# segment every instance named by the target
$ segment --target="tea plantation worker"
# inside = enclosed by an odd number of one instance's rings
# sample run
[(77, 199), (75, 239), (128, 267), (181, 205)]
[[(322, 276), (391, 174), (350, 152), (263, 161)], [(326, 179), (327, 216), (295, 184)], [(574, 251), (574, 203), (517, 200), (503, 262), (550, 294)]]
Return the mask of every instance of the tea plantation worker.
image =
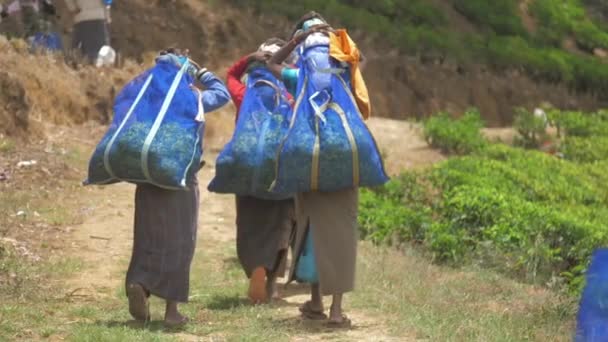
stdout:
[(65, 0), (67, 6), (74, 16), (74, 23), (72, 35), (72, 48), (78, 51), (91, 62), (95, 61), (101, 48), (105, 45), (110, 45), (110, 36), (108, 24), (109, 19), (106, 7), (106, 1), (102, 0)]
[[(304, 318), (321, 320), (327, 319), (322, 300), (322, 295), (333, 295), (327, 325), (331, 327), (349, 327), (351, 322), (343, 313), (342, 302), (343, 294), (353, 290), (354, 286), (358, 236), (357, 231), (358, 199), (358, 190), (354, 188), (348, 190), (333, 192), (317, 192), (301, 193), (296, 196), (296, 238), (294, 255), (300, 255), (300, 249), (304, 245), (305, 233), (310, 229), (313, 236), (317, 270), (320, 283), (311, 284), (311, 299), (299, 308)], [(310, 12), (301, 18), (295, 28), (293, 37), (288, 43), (272, 56), (268, 63), (269, 67), (277, 77), (281, 78), (290, 92), (297, 98), (301, 94), (295, 94), (298, 81), (299, 69), (284, 67), (283, 63), (301, 43), (305, 46), (318, 44), (319, 36), (314, 33), (323, 33), (325, 44), (329, 41), (327, 32), (331, 29), (323, 18), (316, 12)], [(296, 259), (293, 257), (291, 280), (295, 279)]]
[[(140, 184), (136, 186), (135, 202), (134, 241), (132, 255), (126, 278), (126, 288), (130, 313), (135, 319), (144, 321), (150, 318), (148, 298), (151, 294), (166, 300), (166, 307), (164, 321), (167, 326), (177, 326), (185, 323), (189, 320), (178, 311), (178, 303), (188, 302), (190, 268), (195, 248), (198, 221), (199, 203), (199, 190), (196, 177), (187, 190), (177, 191), (164, 189), (146, 184)], [(202, 93), (202, 102), (206, 112), (212, 112), (225, 105), (230, 98), (223, 82), (204, 67), (199, 69), (191, 64), (187, 72), (206, 88)], [(186, 59), (178, 50), (169, 50), (161, 53), (156, 60), (172, 62), (181, 67)]]
[[(250, 281), (248, 296), (253, 303), (262, 303), (279, 296), (276, 282), (278, 277), (284, 277), (287, 253), (294, 224), (293, 219), (294, 204), (293, 199), (279, 200), (270, 200), (247, 196), (236, 196), (237, 253), (241, 264)], [(227, 87), (237, 110), (237, 116), (247, 88), (241, 79), (246, 75), (248, 70), (254, 67), (266, 66), (266, 60), (281, 47), (286, 43), (282, 39), (272, 38), (262, 44), (256, 52), (243, 57), (228, 70), (227, 81)], [(270, 103), (274, 103), (276, 94), (267, 94)]]

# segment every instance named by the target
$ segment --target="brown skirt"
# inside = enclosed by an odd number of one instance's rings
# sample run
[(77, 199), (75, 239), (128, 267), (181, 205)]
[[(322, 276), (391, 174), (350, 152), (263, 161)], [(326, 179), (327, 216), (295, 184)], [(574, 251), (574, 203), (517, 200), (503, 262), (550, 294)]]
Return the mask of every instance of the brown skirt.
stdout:
[(313, 231), (313, 242), (320, 288), (323, 295), (340, 294), (354, 290), (358, 235), (357, 225), (358, 205), (358, 189), (352, 189), (343, 191), (323, 193), (319, 192), (312, 192), (300, 194), (296, 197), (296, 218), (297, 224), (295, 245), (290, 277), (290, 281), (294, 280), (297, 260), (304, 243), (308, 228)]
[(286, 268), (286, 257), (294, 226), (294, 203), (293, 199), (285, 200), (266, 200), (248, 196), (236, 196), (237, 228), (237, 253), (240, 263), (249, 278), (256, 267), (264, 267), (268, 272), (283, 278)]
[(169, 301), (188, 302), (190, 268), (195, 249), (196, 242), (199, 202), (199, 185), (195, 182), (188, 191), (175, 191), (162, 189), (151, 185), (137, 185), (135, 199), (135, 217), (133, 251), (126, 279), (127, 284), (136, 283), (140, 284), (152, 294)]

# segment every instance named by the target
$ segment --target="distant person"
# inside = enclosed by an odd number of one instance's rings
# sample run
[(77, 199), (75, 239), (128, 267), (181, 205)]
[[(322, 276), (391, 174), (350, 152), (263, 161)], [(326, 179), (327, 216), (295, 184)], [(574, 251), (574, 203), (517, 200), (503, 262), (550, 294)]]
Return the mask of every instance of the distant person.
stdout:
[[(293, 199), (277, 200), (270, 200), (247, 196), (236, 196), (237, 254), (243, 268), (250, 281), (248, 296), (253, 303), (261, 303), (279, 297), (276, 282), (278, 277), (283, 277), (285, 271), (287, 254), (294, 224), (293, 216), (294, 204)], [(248, 88), (241, 79), (257, 68), (266, 68), (266, 60), (284, 45), (286, 41), (276, 38), (271, 38), (262, 44), (257, 51), (240, 59), (228, 70), (227, 87), (236, 108), (237, 119), (244, 98)], [(274, 88), (262, 83), (256, 88), (258, 95), (263, 97), (263, 102), (274, 104), (276, 96), (280, 96)]]
[(68, 8), (74, 16), (74, 23), (72, 35), (72, 48), (78, 51), (92, 63), (95, 62), (102, 47), (106, 45), (110, 45), (110, 37), (108, 24), (110, 20), (109, 13), (106, 8), (112, 3), (107, 0), (65, 0)]
[(42, 32), (48, 32), (50, 27), (52, 26), (53, 18), (56, 13), (56, 9), (52, 0), (13, 0), (11, 1), (5, 1), (0, 7), (0, 15), (3, 19), (8, 16), (18, 15), (20, 23), (21, 29), (19, 33), (20, 38), (27, 39), (32, 37)]

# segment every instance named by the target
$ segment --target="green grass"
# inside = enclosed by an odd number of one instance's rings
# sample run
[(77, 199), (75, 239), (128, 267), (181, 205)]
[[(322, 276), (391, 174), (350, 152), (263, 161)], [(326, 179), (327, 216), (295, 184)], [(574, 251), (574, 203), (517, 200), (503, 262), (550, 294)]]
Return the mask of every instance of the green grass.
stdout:
[(352, 306), (386, 320), (390, 333), (401, 335), (407, 331), (412, 338), (431, 341), (570, 341), (573, 331), (573, 320), (576, 304), (571, 298), (553, 293), (547, 290), (523, 285), (492, 272), (471, 267), (457, 270), (433, 265), (426, 256), (415, 249), (409, 247), (402, 251), (378, 248), (365, 243), (359, 256), (358, 289), (352, 296)]
[[(209, 242), (204, 244), (194, 261), (191, 279), (191, 303), (182, 306), (183, 312), (194, 320), (182, 331), (165, 330), (161, 322), (164, 304), (160, 299), (152, 299), (152, 322), (145, 325), (130, 321), (122, 286), (92, 298), (67, 295), (57, 281), (68, 278), (81, 270), (82, 264), (74, 261), (41, 263), (37, 267), (19, 270), (36, 278), (49, 279), (56, 286), (42, 289), (34, 287), (24, 292), (20, 289), (0, 307), (0, 340), (51, 338), (64, 338), (68, 341), (172, 341), (204, 339), (235, 341), (289, 341), (298, 336), (315, 336), (322, 339), (349, 340), (342, 332), (330, 333), (318, 327), (304, 324), (283, 304), (253, 307), (247, 304), (244, 294), (246, 290), (246, 279), (235, 259), (232, 243)], [(357, 290), (346, 298), (346, 310), (355, 310), (367, 317), (375, 317), (381, 326), (372, 328), (399, 339), (416, 338), (434, 341), (566, 341), (571, 331), (574, 308), (572, 300), (549, 291), (517, 283), (492, 272), (472, 268), (459, 270), (432, 265), (427, 256), (413, 249), (407, 249), (403, 252), (373, 246), (363, 242), (360, 252)], [(357, 328), (360, 334), (371, 327), (363, 325)], [(126, 270), (125, 259), (116, 270)], [(125, 275), (120, 272), (115, 277), (120, 278)]]

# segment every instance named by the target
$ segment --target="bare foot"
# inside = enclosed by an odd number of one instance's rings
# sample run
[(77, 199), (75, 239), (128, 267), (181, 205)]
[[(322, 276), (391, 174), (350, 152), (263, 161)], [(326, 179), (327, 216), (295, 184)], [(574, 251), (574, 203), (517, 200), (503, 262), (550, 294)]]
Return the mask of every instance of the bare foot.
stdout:
[(127, 284), (127, 294), (129, 305), (129, 311), (133, 318), (140, 321), (146, 321), (150, 319), (149, 305), (147, 295), (145, 289), (139, 284)]
[(173, 328), (182, 326), (189, 322), (188, 317), (184, 316), (178, 311), (176, 302), (167, 302), (165, 315), (164, 324), (168, 327)]
[(268, 296), (266, 286), (266, 271), (264, 267), (257, 267), (252, 273), (249, 286), (248, 295), (249, 298), (253, 304), (261, 304), (267, 302)]

